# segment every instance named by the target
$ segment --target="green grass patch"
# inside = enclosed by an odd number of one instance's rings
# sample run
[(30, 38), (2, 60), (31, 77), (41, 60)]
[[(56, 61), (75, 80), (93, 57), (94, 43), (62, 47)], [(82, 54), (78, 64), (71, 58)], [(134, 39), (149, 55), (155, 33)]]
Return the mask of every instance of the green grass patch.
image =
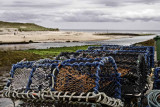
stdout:
[(155, 34), (141, 34), (129, 33), (96, 33), (93, 35), (121, 35), (126, 36), (124, 35), (128, 36), (126, 35), (133, 36), (142, 36), (153, 35)]
[[(80, 46), (66, 47), (59, 47), (47, 49), (39, 49), (25, 50), (25, 52), (28, 52), (33, 53), (39, 55), (43, 58), (51, 58), (56, 56), (62, 52), (74, 52), (81, 49), (84, 50), (88, 48), (87, 44), (86, 46)], [(96, 46), (95, 44), (94, 46)]]
[(18, 23), (6, 22), (0, 21), (0, 28), (16, 28), (20, 31), (59, 31), (59, 29), (57, 28), (46, 28), (42, 26), (34, 24), (35, 23)]
[[(26, 60), (30, 61), (37, 60), (43, 58), (52, 58), (56, 56), (62, 52), (74, 52), (80, 49), (83, 49), (84, 50), (88, 48), (88, 46), (76, 46), (72, 47), (61, 47), (46, 49), (34, 49), (30, 50), (18, 51), (0, 51), (0, 68), (2, 67), (11, 66), (11, 65), (16, 63), (24, 59), (25, 57), (26, 59)], [(96, 46), (98, 45), (93, 45)], [(10, 70), (10, 67), (9, 68)]]
[(11, 65), (16, 63), (24, 59), (25, 58), (30, 61), (32, 60), (36, 60), (41, 58), (41, 56), (37, 54), (27, 52), (19, 51), (0, 51), (0, 67), (8, 66), (12, 66)]

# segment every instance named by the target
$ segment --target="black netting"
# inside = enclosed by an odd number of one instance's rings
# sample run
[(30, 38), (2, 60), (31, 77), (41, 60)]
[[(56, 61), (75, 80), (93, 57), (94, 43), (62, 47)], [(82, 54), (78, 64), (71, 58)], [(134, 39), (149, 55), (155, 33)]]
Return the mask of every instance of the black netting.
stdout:
[(95, 47), (97, 46), (92, 46), (88, 48), (88, 51), (95, 51), (100, 50), (113, 51), (118, 50), (123, 51), (127, 51), (125, 52), (130, 51), (138, 53), (146, 53), (147, 55), (147, 59), (150, 64), (149, 66), (153, 68), (154, 66), (154, 47), (150, 46), (128, 46), (114, 45), (102, 45), (104, 46), (99, 46)]
[(50, 80), (51, 76), (50, 78), (51, 68), (43, 68), (39, 67), (38, 69), (37, 67), (33, 74), (31, 86), (30, 84), (30, 90), (39, 91), (43, 89), (44, 90), (51, 88), (50, 87)]
[[(103, 92), (105, 92), (108, 96), (113, 97), (115, 97), (116, 89), (117, 88), (121, 87), (117, 85), (117, 76), (115, 73), (115, 69), (114, 69), (112, 64), (108, 62), (106, 62), (105, 65), (100, 67), (100, 71), (98, 71), (97, 70), (97, 66), (89, 65), (91, 66), (84, 65), (82, 66), (61, 66), (59, 71), (57, 75), (56, 76), (56, 81), (55, 90), (60, 91), (67, 92), (65, 91), (71, 92), (75, 92), (79, 94), (83, 92), (90, 92), (95, 91), (95, 86), (96, 88), (97, 84), (96, 82), (98, 82), (98, 91)], [(76, 61), (76, 63), (86, 63), (86, 61)], [(72, 62), (69, 64), (73, 64), (74, 65), (75, 62), (70, 61)], [(97, 71), (98, 72), (98, 76), (97, 73)], [(89, 62), (92, 63), (94, 62)]]
[(17, 68), (14, 72), (14, 78), (12, 80), (12, 84), (10, 85), (14, 88), (13, 89), (17, 90), (18, 89), (23, 89), (21, 88), (25, 89), (28, 83), (29, 78), (30, 74), (30, 73), (32, 69), (28, 68)]
[[(65, 58), (69, 58), (69, 56), (75, 56), (76, 58), (80, 57), (89, 58), (98, 58), (108, 56), (112, 56), (115, 60), (118, 68), (118, 72), (121, 73), (122, 81), (121, 79), (122, 87), (122, 93), (125, 94), (131, 94), (140, 93), (145, 91), (145, 87), (147, 83), (147, 77), (149, 73), (150, 73), (149, 68), (145, 60), (144, 54), (142, 54), (134, 52), (121, 52), (117, 53), (111, 52), (100, 51), (96, 52), (87, 52), (65, 53), (61, 53), (57, 58), (57, 59), (62, 57)], [(67, 53), (67, 57), (65, 56)], [(129, 88), (132, 87), (134, 88)]]

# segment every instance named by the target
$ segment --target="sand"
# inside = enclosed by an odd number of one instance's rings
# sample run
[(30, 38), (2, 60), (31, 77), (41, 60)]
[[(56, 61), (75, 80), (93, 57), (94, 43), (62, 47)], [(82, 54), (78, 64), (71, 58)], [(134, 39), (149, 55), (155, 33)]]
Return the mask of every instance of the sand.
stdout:
[(31, 41), (36, 42), (67, 42), (67, 41), (71, 42), (75, 42), (92, 41), (107, 40), (121, 38), (127, 38), (131, 36), (123, 36), (117, 35), (119, 36), (115, 35), (117, 36), (111, 35), (94, 35), (93, 33), (89, 32), (80, 32), (64, 31), (57, 31), (59, 32), (51, 31), (32, 31), (28, 32), (0, 32), (0, 43), (11, 42), (27, 42)]

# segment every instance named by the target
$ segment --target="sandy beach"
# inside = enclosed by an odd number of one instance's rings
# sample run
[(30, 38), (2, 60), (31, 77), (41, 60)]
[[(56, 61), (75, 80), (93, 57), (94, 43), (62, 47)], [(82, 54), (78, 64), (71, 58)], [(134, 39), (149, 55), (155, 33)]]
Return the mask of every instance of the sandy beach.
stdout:
[(56, 31), (58, 32), (52, 31), (32, 31), (28, 32), (0, 32), (0, 43), (8, 43), (12, 42), (10, 43), (19, 42), (27, 42), (31, 41), (36, 42), (78, 42), (93, 41), (106, 40), (122, 38), (127, 38), (132, 36), (127, 35), (129, 36), (124, 35), (126, 36), (116, 35), (117, 36), (113, 35), (95, 35), (94, 33), (88, 32), (80, 32), (64, 31)]

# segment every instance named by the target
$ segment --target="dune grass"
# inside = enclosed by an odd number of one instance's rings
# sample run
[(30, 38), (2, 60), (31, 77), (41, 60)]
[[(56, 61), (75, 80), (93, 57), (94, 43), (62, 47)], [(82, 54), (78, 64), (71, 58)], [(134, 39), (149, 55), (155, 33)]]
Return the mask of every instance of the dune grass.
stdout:
[(59, 29), (57, 28), (46, 28), (42, 26), (34, 24), (35, 23), (20, 23), (6, 22), (0, 21), (0, 28), (16, 28), (20, 31), (59, 31)]

